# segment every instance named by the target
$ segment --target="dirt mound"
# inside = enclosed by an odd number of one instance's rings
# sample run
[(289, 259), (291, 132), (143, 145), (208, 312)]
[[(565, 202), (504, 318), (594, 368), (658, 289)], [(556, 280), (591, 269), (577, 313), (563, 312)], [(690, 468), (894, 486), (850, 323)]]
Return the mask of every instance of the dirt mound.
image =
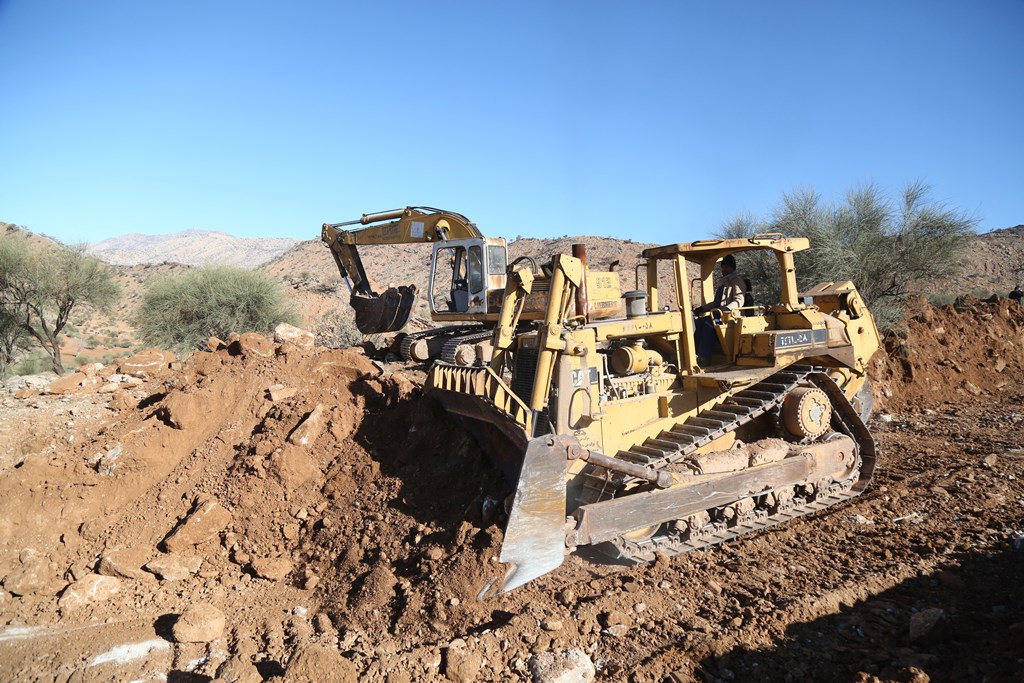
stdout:
[[(371, 654), (381, 634), (394, 634), (394, 651), (403, 653), (424, 640), (424, 623), (490, 616), (475, 605), (475, 594), (491, 575), (501, 539), (500, 528), (481, 516), (483, 499), (504, 497), (508, 488), (464, 433), (434, 404), (416, 399), (419, 377), (387, 372), (358, 352), (277, 344), (257, 335), (245, 335), (217, 351), (200, 353), (122, 394), (110, 406), (121, 411), (84, 443), (31, 456), (5, 475), (5, 490), (19, 492), (0, 500), (0, 576), (5, 577), (7, 616), (37, 624), (88, 621), (129, 610), (174, 615), (199, 599), (217, 603), (234, 626), (225, 653), (261, 657), (268, 672), (290, 660), (302, 624), (271, 619), (303, 604), (305, 631), (316, 627), (330, 645), (341, 641), (350, 656)], [(98, 573), (114, 575), (116, 591), (71, 610), (60, 609), (57, 596)], [(75, 382), (78, 398), (92, 386)], [(215, 660), (203, 672), (216, 673)]]
[(885, 340), (885, 351), (875, 357), (871, 375), (879, 407), (895, 410), (969, 401), (980, 397), (997, 396), (1007, 386), (1024, 375), (1024, 308), (1009, 299), (983, 300), (963, 296), (956, 303), (938, 307), (932, 306), (922, 299), (912, 300), (904, 335), (890, 334)]

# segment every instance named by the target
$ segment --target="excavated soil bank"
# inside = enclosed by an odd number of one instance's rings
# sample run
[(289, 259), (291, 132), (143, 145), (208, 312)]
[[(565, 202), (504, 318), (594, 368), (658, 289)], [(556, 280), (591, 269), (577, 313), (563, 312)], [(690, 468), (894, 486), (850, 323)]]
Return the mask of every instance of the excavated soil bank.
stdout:
[[(1020, 680), (1024, 632), (1024, 539), (1020, 539), (1024, 442), (1019, 411), (1024, 395), (1024, 315), (1006, 303), (967, 302), (940, 309), (923, 308), (872, 366), (881, 418), (872, 423), (883, 455), (874, 487), (849, 504), (717, 548), (638, 567), (614, 567), (571, 557), (560, 570), (494, 601), (478, 603), (475, 594), (497, 572), (506, 485), (456, 423), (419, 393), (422, 372), (374, 363), (358, 352), (302, 347), (249, 334), (215, 351), (151, 368), (141, 384), (102, 394), (88, 381), (59, 396), (5, 395), (0, 423), (7, 434), (33, 433), (0, 476), (0, 578), (0, 663), (7, 679), (30, 681), (195, 681), (326, 680), (409, 681), (528, 680), (531, 654), (577, 649), (590, 655), (600, 680)], [(90, 395), (98, 408), (83, 413), (79, 402)]]

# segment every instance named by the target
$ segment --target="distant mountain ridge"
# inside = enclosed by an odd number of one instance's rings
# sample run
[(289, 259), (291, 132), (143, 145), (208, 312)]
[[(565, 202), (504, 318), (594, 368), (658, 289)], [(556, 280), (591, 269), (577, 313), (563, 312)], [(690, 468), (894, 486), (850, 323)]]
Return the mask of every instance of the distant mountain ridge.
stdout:
[(223, 232), (202, 230), (193, 228), (171, 234), (149, 235), (135, 233), (113, 237), (88, 246), (88, 253), (113, 265), (129, 266), (170, 262), (193, 266), (224, 265), (248, 268), (255, 268), (286, 252), (302, 240), (292, 238), (258, 238), (236, 237)]

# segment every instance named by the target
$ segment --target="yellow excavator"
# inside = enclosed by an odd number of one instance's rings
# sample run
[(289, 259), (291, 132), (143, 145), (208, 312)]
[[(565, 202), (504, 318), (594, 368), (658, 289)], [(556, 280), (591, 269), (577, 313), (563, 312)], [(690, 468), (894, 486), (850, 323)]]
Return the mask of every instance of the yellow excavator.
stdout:
[[(878, 454), (864, 420), (871, 409), (866, 367), (880, 340), (874, 321), (852, 282), (829, 282), (798, 292), (794, 255), (810, 246), (807, 239), (770, 234), (744, 239), (704, 240), (643, 250), (645, 285), (625, 294), (617, 313), (596, 318), (586, 298), (589, 284), (580, 258), (555, 254), (548, 267), (544, 314), (524, 324), (524, 304), (538, 282), (533, 269), (522, 263), (509, 266), (500, 303), (490, 338), (490, 354), (461, 365), (440, 358), (429, 368), (426, 391), (461, 420), (515, 486), (500, 557), (507, 570), (482, 589), (481, 599), (509, 591), (559, 567), (568, 552), (590, 545), (624, 561), (641, 562), (702, 548), (830, 507), (864, 491), (871, 478)], [(770, 253), (778, 265), (779, 297), (732, 310), (715, 305), (714, 266), (730, 253), (740, 262), (753, 251)], [(718, 349), (708, 363), (698, 364), (694, 336), (698, 324), (712, 330)], [(659, 290), (659, 275), (670, 276), (674, 297)], [(497, 284), (501, 258), (487, 274)]]
[[(364, 268), (358, 246), (427, 243), (432, 245), (427, 300), (431, 319), (443, 327), (402, 335), (398, 348), (404, 359), (424, 362), (438, 358), (460, 366), (490, 359), (492, 330), (499, 319), (507, 279), (508, 251), (504, 238), (488, 238), (466, 217), (455, 212), (425, 207), (410, 207), (366, 214), (352, 221), (322, 225), (322, 239), (330, 248), (343, 280), (348, 284), (357, 328), (364, 334), (399, 332), (408, 322), (418, 293), (415, 285), (394, 286), (377, 293)], [(584, 267), (585, 281), (579, 285), (589, 293), (586, 313), (595, 320), (623, 314), (623, 307), (617, 274), (591, 272)], [(530, 267), (532, 286), (528, 295), (517, 301), (517, 318), (523, 323), (542, 319), (548, 307), (549, 274), (527, 257), (516, 260), (513, 265), (526, 264)]]

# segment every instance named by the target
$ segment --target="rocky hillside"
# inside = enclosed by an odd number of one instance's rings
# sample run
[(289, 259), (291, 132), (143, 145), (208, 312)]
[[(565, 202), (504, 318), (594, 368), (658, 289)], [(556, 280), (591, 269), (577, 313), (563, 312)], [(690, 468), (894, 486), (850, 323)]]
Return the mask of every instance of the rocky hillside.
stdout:
[(178, 233), (159, 235), (130, 234), (114, 237), (88, 246), (89, 253), (111, 264), (128, 266), (169, 262), (195, 266), (214, 265), (225, 265), (254, 268), (283, 253), (296, 245), (300, 241), (292, 238), (249, 238), (237, 237), (221, 232), (190, 229)]
[(980, 290), (999, 293), (1004, 296), (1017, 283), (1024, 284), (1024, 224), (1013, 227), (992, 231), (978, 236), (966, 256), (963, 272), (936, 286), (936, 292), (960, 293)]

